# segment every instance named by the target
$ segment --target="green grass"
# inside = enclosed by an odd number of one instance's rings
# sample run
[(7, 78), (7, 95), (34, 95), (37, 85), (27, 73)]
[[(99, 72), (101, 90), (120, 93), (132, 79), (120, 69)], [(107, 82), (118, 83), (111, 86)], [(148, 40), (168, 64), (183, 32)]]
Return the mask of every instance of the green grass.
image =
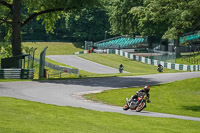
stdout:
[(0, 104), (1, 108), (0, 113), (0, 132), (5, 133), (115, 133), (134, 133), (132, 132), (141, 133), (170, 133), (175, 132), (186, 133), (190, 132), (194, 133), (198, 133), (200, 128), (200, 122), (195, 121), (183, 120), (168, 118), (156, 118), (152, 117), (132, 116), (115, 113), (102, 112), (89, 110), (78, 108), (63, 106), (57, 106), (28, 101), (15, 99), (13, 98), (0, 97)]
[(0, 82), (9, 82), (22, 81), (29, 81), (31, 80), (21, 79), (0, 79)]
[[(195, 78), (193, 79), (189, 79), (181, 81), (178, 81), (166, 84), (158, 85), (154, 86), (150, 86), (151, 89), (150, 94), (150, 99), (153, 103), (147, 104), (148, 108), (145, 108), (146, 111), (159, 112), (173, 114), (189, 116), (200, 117), (200, 78)], [(94, 95), (96, 100), (102, 101), (106, 103), (115, 105), (122, 106), (125, 104), (125, 99), (126, 97), (130, 98), (130, 96), (135, 94), (138, 90), (143, 88), (128, 88), (124, 89), (121, 89), (104, 91), (100, 93), (94, 94), (88, 94), (84, 96), (84, 97), (91, 100)]]
[[(79, 57), (96, 62), (101, 64), (115, 68), (119, 69), (118, 68), (120, 64), (123, 64), (124, 66), (124, 70), (129, 72), (132, 73), (128, 75), (139, 75), (153, 74), (157, 74), (157, 66), (155, 66), (140, 62), (131, 60), (132, 59), (125, 58), (125, 57), (114, 54), (81, 54), (83, 55), (79, 55)], [(182, 72), (183, 71), (179, 71), (171, 69), (164, 68), (164, 73)], [(123, 75), (127, 75), (128, 74), (125, 74)]]
[(35, 52), (36, 57), (39, 58), (40, 53), (41, 53), (46, 46), (48, 46), (47, 50), (46, 51), (46, 55), (71, 55), (76, 52), (83, 51), (82, 47), (81, 49), (82, 44), (80, 43), (74, 43), (58, 42), (23, 42), (22, 45), (30, 48), (33, 47), (33, 48), (37, 48)]

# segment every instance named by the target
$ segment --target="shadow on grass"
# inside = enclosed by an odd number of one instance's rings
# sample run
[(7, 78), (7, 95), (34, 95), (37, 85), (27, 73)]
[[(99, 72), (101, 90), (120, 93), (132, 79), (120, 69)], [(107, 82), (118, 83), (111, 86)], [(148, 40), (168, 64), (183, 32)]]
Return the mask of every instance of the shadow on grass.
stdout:
[(84, 47), (84, 43), (80, 42), (73, 42), (74, 46), (77, 48), (81, 48), (81, 50), (83, 45)]
[(182, 107), (186, 110), (198, 111), (196, 112), (200, 111), (200, 106), (184, 106)]

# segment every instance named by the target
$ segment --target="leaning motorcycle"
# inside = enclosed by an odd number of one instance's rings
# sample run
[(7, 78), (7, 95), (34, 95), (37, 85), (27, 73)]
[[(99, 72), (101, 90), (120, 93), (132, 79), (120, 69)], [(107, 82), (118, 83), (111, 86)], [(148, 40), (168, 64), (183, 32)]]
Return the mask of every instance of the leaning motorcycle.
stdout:
[(146, 106), (146, 102), (148, 98), (146, 94), (144, 93), (140, 93), (139, 95), (138, 93), (138, 98), (137, 99), (133, 99), (130, 101), (127, 97), (126, 99), (126, 103), (123, 107), (123, 110), (129, 110), (127, 109), (136, 110), (136, 112), (139, 112), (143, 110)]

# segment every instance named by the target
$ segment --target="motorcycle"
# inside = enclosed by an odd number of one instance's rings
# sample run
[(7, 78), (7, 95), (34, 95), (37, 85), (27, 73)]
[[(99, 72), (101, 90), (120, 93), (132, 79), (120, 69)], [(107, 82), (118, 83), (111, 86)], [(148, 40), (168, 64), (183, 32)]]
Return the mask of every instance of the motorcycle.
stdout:
[(161, 66), (157, 68), (158, 73), (159, 72), (163, 72), (163, 67)]
[(138, 98), (136, 99), (132, 99), (129, 103), (129, 99), (127, 97), (126, 99), (126, 103), (123, 107), (123, 110), (129, 110), (127, 109), (136, 110), (136, 112), (139, 112), (143, 110), (146, 106), (146, 102), (148, 98), (146, 94), (144, 93), (140, 93), (139, 95), (138, 93)]
[(124, 71), (123, 67), (120, 67), (119, 70), (120, 73), (123, 73), (123, 69)]

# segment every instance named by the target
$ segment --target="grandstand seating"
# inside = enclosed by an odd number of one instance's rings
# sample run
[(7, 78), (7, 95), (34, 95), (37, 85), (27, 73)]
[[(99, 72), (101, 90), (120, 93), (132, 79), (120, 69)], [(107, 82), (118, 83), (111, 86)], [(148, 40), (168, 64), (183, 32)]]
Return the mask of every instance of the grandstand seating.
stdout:
[(134, 45), (142, 44), (146, 43), (146, 40), (148, 39), (142, 38), (133, 38), (119, 37), (120, 38), (111, 39), (95, 43), (94, 42), (94, 46), (98, 47), (99, 49), (110, 48), (128, 48), (133, 46)]
[(182, 43), (195, 40), (200, 39), (200, 33), (196, 32), (197, 33), (190, 34), (180, 37), (180, 43)]
[[(113, 49), (124, 48), (134, 48), (140, 45), (147, 44), (147, 38), (145, 37), (146, 38), (139, 37), (133, 38), (129, 38), (125, 36), (119, 36), (121, 37), (117, 37), (109, 39), (108, 39), (98, 42), (94, 43), (93, 45), (99, 49), (105, 49), (109, 48)], [(180, 37), (180, 43), (190, 42), (193, 41), (200, 40), (200, 31), (195, 31), (193, 32), (192, 32), (185, 34)]]

